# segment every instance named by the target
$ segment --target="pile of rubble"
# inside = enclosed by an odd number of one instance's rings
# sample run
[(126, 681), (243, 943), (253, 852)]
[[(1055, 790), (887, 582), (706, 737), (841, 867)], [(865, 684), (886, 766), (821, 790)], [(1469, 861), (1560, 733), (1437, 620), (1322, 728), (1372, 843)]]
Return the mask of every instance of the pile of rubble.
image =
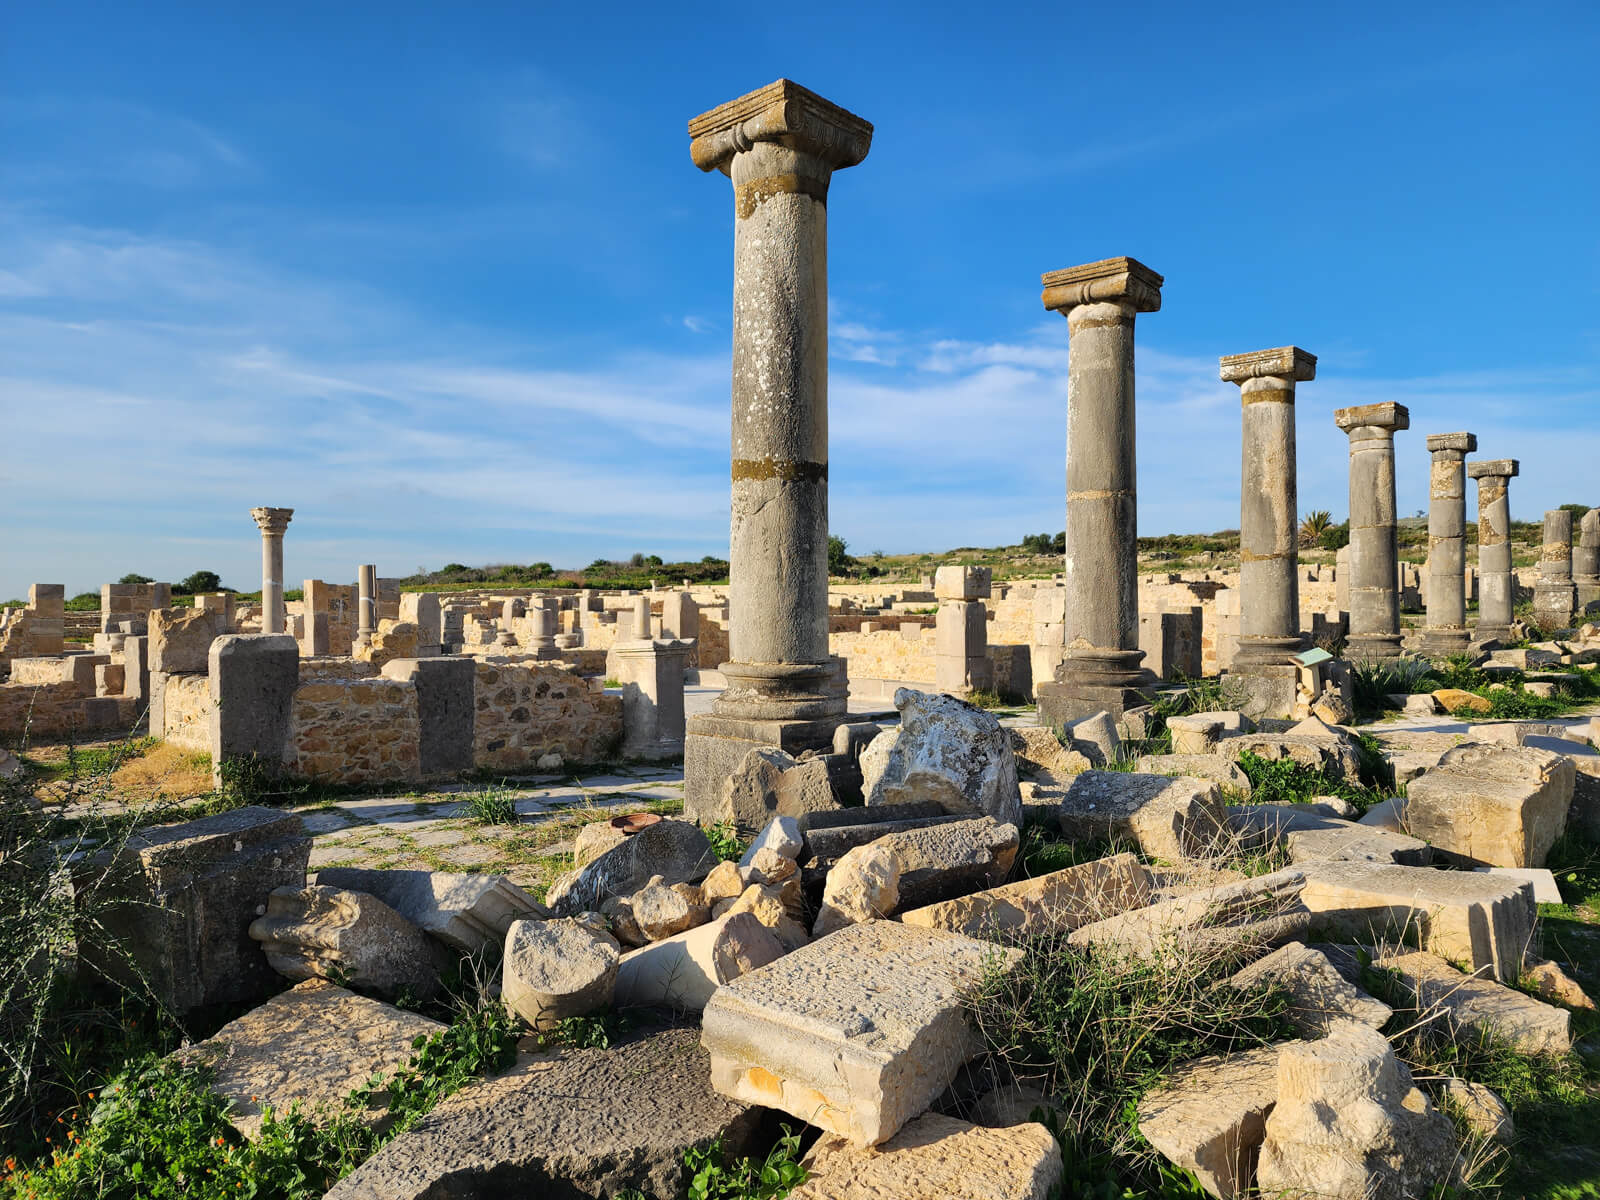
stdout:
[[(1314, 719), (1273, 732), (1227, 712), (1170, 719), (1173, 754), (1142, 754), (1141, 724), (1097, 715), (1063, 730), (1008, 728), (953, 697), (900, 691), (898, 728), (848, 727), (832, 753), (801, 758), (755, 750), (724, 785), (726, 816), (759, 831), (739, 861), (721, 861), (696, 823), (638, 815), (583, 828), (572, 867), (541, 902), (500, 876), (373, 870), (305, 871), (308, 842), (295, 817), (253, 807), (154, 832), (129, 844), (145, 889), (129, 943), (180, 1008), (266, 997), (286, 978), (298, 984), (183, 1053), (210, 1064), (247, 1137), (264, 1109), (337, 1103), (356, 1084), (405, 1062), (414, 1038), (438, 1026), (402, 1006), (434, 996), (463, 957), (499, 967), (494, 994), (534, 1032), (616, 1007), (656, 1011), (608, 1049), (544, 1051), (531, 1039), (511, 1072), (463, 1089), (335, 1186), (336, 1198), (549, 1194), (677, 1196), (685, 1150), (717, 1141), (736, 1154), (771, 1136), (773, 1111), (818, 1130), (799, 1197), (935, 1196), (1045, 1197), (1063, 1176), (1061, 1147), (1028, 1105), (964, 1093), (986, 1051), (969, 1018), (974, 990), (1014, 969), (1033, 938), (1054, 937), (1089, 954), (1158, 964), (1197, 945), (1225, 946), (1242, 966), (1232, 984), (1276, 983), (1292, 996), (1293, 1039), (1185, 1064), (1139, 1102), (1139, 1134), (1214, 1195), (1418, 1196), (1456, 1176), (1461, 1136), (1381, 1034), (1392, 1008), (1360, 989), (1366, 965), (1382, 967), (1429, 1018), (1470, 1034), (1491, 1031), (1531, 1054), (1570, 1050), (1570, 1008), (1590, 1003), (1558, 965), (1536, 960), (1536, 900), (1559, 896), (1543, 858), (1570, 823), (1593, 827), (1600, 759), (1588, 745), (1525, 731), (1388, 752), (1403, 765), (1429, 756), (1400, 801), (1361, 815), (1334, 797), (1298, 805), (1251, 805), (1239, 756), (1292, 760), (1337, 777), (1358, 771), (1352, 734)], [(1105, 855), (1031, 878), (1018, 869), (1024, 824)], [(1451, 1095), (1495, 1137), (1509, 1136), (1509, 1112), (1485, 1087), (1453, 1080)], [(1245, 856), (1278, 868), (1252, 877), (1226, 864)]]

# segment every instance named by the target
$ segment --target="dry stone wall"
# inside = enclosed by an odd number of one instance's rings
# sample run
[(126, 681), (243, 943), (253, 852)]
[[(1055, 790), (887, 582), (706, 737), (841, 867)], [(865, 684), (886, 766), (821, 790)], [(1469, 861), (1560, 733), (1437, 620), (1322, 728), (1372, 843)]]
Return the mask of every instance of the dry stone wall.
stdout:
[(534, 767), (540, 758), (552, 753), (561, 755), (565, 762), (588, 763), (603, 761), (614, 754), (622, 736), (622, 698), (593, 690), (585, 679), (559, 666), (488, 657), (479, 659), (475, 686), (474, 761), (477, 766), (501, 771)]
[(162, 694), (162, 727), (152, 732), (173, 744), (190, 751), (210, 751), (209, 726), (215, 703), (211, 695), (208, 675), (189, 674), (167, 676)]
[(421, 726), (415, 684), (408, 680), (365, 678), (361, 679), (323, 679), (301, 683), (293, 696), (286, 764), (292, 773), (306, 779), (351, 785), (419, 781)]

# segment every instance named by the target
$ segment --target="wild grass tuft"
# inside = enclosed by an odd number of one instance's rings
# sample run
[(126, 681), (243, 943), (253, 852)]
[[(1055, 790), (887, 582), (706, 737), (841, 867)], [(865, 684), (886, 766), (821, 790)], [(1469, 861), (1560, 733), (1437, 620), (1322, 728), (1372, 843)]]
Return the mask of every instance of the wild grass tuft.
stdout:
[(476, 823), (486, 825), (516, 825), (519, 819), (510, 790), (502, 784), (489, 786), (468, 794), (464, 800), (468, 816)]

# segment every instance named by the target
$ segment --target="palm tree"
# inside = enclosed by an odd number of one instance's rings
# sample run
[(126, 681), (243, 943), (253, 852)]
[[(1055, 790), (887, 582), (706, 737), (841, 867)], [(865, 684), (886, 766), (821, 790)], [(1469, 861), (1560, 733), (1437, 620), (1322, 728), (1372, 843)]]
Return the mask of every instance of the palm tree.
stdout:
[(1318, 545), (1323, 535), (1333, 524), (1331, 511), (1323, 510), (1315, 510), (1304, 516), (1299, 528), (1299, 543), (1301, 547), (1314, 547)]

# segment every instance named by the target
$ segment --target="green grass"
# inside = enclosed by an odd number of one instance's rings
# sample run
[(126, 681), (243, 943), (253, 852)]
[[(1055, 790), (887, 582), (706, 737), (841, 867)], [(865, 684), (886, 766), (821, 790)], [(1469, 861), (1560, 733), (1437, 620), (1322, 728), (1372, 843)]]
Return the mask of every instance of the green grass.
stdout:
[(491, 786), (468, 794), (463, 798), (470, 819), (478, 825), (515, 825), (519, 820), (514, 800), (505, 786)]
[[(1270, 761), (1244, 751), (1236, 762), (1251, 782), (1251, 804), (1282, 804), (1305, 803), (1321, 796), (1334, 796), (1344, 799), (1362, 812), (1397, 792), (1393, 789), (1376, 785), (1379, 781), (1353, 783), (1315, 768), (1286, 759)], [(1376, 743), (1361, 746), (1360, 750), (1373, 772), (1378, 771)]]

